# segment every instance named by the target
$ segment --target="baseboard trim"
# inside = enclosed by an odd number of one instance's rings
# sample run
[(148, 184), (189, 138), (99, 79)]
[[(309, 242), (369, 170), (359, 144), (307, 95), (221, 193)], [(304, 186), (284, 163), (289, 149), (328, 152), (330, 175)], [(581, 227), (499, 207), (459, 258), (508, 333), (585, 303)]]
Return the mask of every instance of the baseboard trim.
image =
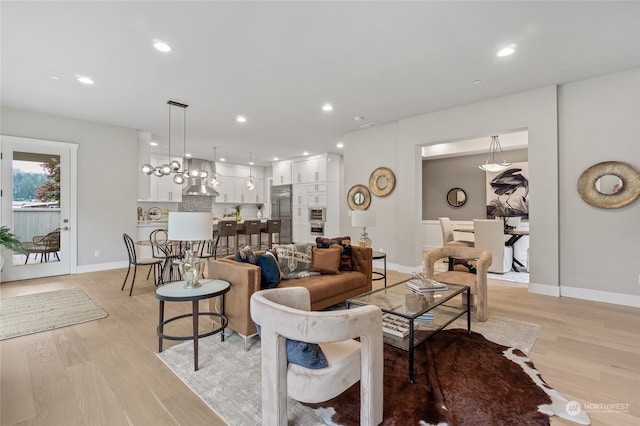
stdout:
[(560, 288), (557, 286), (540, 284), (532, 283), (528, 283), (528, 291), (531, 293), (550, 296), (559, 297), (560, 295)]
[(640, 296), (626, 294), (607, 292), (596, 290), (563, 286), (559, 288), (562, 297), (569, 297), (598, 302), (608, 303), (632, 307), (639, 308), (640, 306)]
[(126, 268), (128, 265), (128, 261), (122, 261), (120, 262), (112, 262), (95, 264), (85, 265), (78, 265), (77, 268), (76, 273), (81, 273), (96, 272), (114, 269)]

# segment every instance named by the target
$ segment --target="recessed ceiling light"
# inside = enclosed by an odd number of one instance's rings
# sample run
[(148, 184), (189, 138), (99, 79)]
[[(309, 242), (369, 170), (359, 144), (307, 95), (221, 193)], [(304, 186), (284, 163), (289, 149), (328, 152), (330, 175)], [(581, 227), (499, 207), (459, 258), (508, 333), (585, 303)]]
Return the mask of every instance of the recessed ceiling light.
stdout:
[(477, 85), (481, 83), (481, 80), (474, 80), (473, 83), (475, 85)]
[(377, 125), (378, 124), (371, 122), (373, 123), (369, 123), (361, 125), (359, 127), (364, 129), (365, 128), (373, 127)]
[(60, 78), (59, 76), (55, 75), (51, 75), (50, 78), (55, 80), (59, 80)]
[(356, 121), (362, 121), (366, 118), (363, 116), (355, 116), (354, 119)]
[(156, 142), (150, 142), (150, 144), (149, 142), (150, 146), (158, 146), (158, 143)]
[(497, 56), (502, 57), (508, 56), (514, 53), (515, 51), (515, 45), (509, 45), (502, 49), (497, 53)]
[(183, 154), (186, 156), (184, 157), (192, 157), (192, 154), (188, 153)]
[(86, 85), (90, 85), (94, 84), (94, 81), (90, 78), (86, 76), (78, 75), (76, 77), (79, 82), (84, 84)]
[(309, 154), (309, 152), (308, 151), (304, 151), (303, 154), (304, 156), (308, 156)]
[(323, 111), (328, 112), (333, 110), (333, 106), (331, 104), (327, 103), (323, 105), (322, 108)]
[(166, 43), (160, 40), (154, 40), (154, 44), (153, 45), (155, 49), (161, 52), (165, 52), (163, 53), (169, 52), (172, 50), (170, 46)]
[(239, 115), (236, 117), (236, 121), (240, 123), (244, 123), (247, 122), (247, 118), (245, 116)]
[(226, 162), (226, 158), (220, 158), (220, 161), (224, 162), (225, 160)]
[(344, 146), (344, 143), (340, 142), (339, 141), (336, 145), (336, 147), (341, 148), (345, 147)]
[(279, 158), (278, 157), (274, 157), (273, 160), (274, 161), (279, 161)]

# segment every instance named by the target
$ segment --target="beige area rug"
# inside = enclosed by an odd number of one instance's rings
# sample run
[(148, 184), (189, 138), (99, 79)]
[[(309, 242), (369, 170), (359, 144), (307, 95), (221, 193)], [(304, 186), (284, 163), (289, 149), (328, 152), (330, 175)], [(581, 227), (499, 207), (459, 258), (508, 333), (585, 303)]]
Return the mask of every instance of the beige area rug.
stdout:
[(97, 306), (81, 289), (74, 288), (0, 299), (0, 340), (31, 334), (95, 320), (107, 317), (108, 313)]
[[(254, 337), (249, 351), (244, 352), (244, 340), (235, 333), (221, 342), (218, 334), (199, 340), (199, 371), (193, 371), (193, 342), (186, 342), (172, 347), (157, 355), (178, 377), (230, 426), (261, 425), (261, 354), (259, 338)], [(529, 353), (541, 329), (539, 325), (498, 317), (491, 317), (484, 323), (472, 322), (472, 330), (484, 334), (489, 340), (496, 339), (495, 343), (521, 348), (525, 353)], [(290, 424), (299, 426), (320, 425), (325, 424), (312, 409), (290, 399), (288, 412)], [(466, 321), (459, 328), (466, 328)]]

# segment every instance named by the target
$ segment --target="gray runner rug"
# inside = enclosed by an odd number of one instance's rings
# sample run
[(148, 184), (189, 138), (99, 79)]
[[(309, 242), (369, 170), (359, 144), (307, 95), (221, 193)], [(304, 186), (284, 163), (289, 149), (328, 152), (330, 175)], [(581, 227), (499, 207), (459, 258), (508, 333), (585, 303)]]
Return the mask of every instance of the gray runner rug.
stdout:
[(108, 313), (97, 306), (81, 289), (73, 288), (0, 299), (0, 340), (31, 334), (95, 320), (107, 317)]
[[(244, 352), (244, 340), (235, 333), (221, 342), (219, 334), (199, 340), (199, 371), (193, 371), (193, 343), (189, 341), (172, 347), (156, 355), (229, 426), (261, 425), (261, 354), (259, 338), (253, 337), (249, 351)], [(532, 347), (541, 329), (539, 325), (501, 317), (492, 316), (485, 323), (479, 323), (472, 319), (472, 330), (482, 334), (488, 339), (503, 345), (516, 347), (528, 354)], [(289, 424), (304, 426), (325, 424), (312, 409), (303, 405), (296, 401), (289, 399)], [(455, 322), (454, 327), (466, 328), (466, 321), (461, 324)]]

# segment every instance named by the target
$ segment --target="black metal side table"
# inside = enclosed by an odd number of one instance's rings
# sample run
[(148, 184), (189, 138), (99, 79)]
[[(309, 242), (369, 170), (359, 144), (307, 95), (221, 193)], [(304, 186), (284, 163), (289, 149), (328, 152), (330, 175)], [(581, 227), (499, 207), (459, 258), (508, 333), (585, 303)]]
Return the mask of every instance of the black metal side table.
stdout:
[[(201, 286), (196, 288), (184, 288), (185, 281), (170, 282), (161, 286), (156, 289), (155, 297), (160, 300), (159, 311), (159, 324), (157, 328), (157, 332), (159, 339), (159, 352), (163, 352), (163, 339), (174, 340), (193, 340), (194, 350), (194, 371), (198, 370), (198, 339), (218, 333), (221, 333), (221, 341), (224, 341), (224, 330), (228, 322), (227, 318), (224, 314), (224, 294), (229, 291), (230, 285), (227, 281), (206, 279), (201, 281)], [(192, 317), (193, 323), (193, 333), (189, 336), (173, 336), (165, 335), (163, 330), (165, 325), (176, 320), (188, 317)], [(192, 313), (183, 314), (164, 320), (164, 305), (165, 301), (176, 302), (192, 302)], [(220, 313), (216, 312), (199, 312), (199, 300), (212, 298), (220, 296), (221, 306)], [(220, 326), (216, 327), (215, 322), (212, 330), (199, 335), (199, 316), (205, 316), (216, 317), (220, 319)]]
[(387, 281), (386, 274), (387, 276), (387, 271), (386, 252), (374, 251), (373, 250), (372, 259), (375, 260), (383, 259), (384, 265), (383, 273), (375, 271), (371, 273), (376, 277), (371, 280), (376, 281), (384, 279), (384, 286), (386, 289), (387, 285)]

